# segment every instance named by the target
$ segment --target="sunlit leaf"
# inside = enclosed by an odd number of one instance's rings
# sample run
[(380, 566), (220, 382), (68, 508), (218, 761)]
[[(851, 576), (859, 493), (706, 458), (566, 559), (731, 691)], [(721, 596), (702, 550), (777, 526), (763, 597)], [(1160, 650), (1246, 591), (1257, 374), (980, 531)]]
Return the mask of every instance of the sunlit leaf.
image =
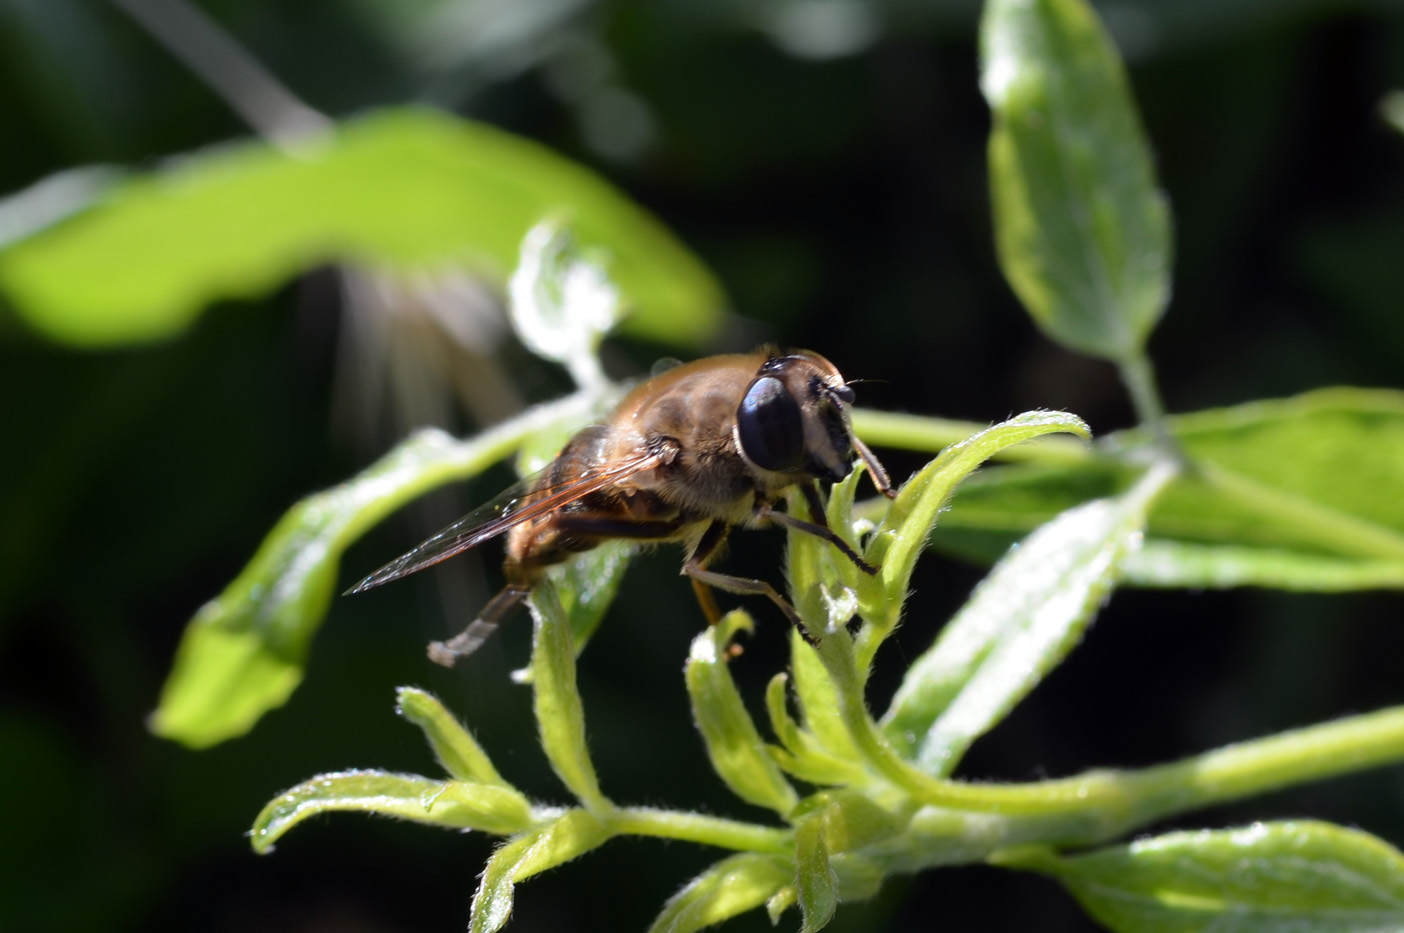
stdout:
[(1083, 352), (1122, 362), (1138, 354), (1168, 301), (1171, 246), (1169, 207), (1156, 186), (1150, 155), (1119, 56), (1089, 5), (1081, 0), (989, 0), (981, 28), (981, 87), (995, 119), (989, 145), (989, 165), (997, 248), (1002, 270), (1028, 311), (1050, 337)]
[(384, 110), (353, 119), (291, 154), (261, 142), (246, 142), (187, 155), (152, 173), (115, 184), (92, 207), (0, 252), (0, 287), (30, 324), (55, 339), (86, 345), (106, 345), (168, 337), (181, 331), (208, 305), (218, 300), (258, 298), (307, 269), (331, 262), (362, 263), (390, 273), (411, 274), (464, 266), (501, 285), (516, 262), (518, 247), (530, 227), (549, 215), (567, 222), (583, 247), (609, 256), (609, 272), (632, 312), (623, 327), (643, 337), (676, 344), (694, 344), (715, 331), (724, 299), (714, 278), (660, 223), (596, 175), (528, 140), (428, 109)]
[(528, 600), (534, 622), (534, 637), (531, 667), (535, 714), (540, 732), (540, 741), (553, 769), (570, 791), (590, 809), (608, 810), (611, 805), (601, 791), (586, 742), (583, 706), (576, 684), (575, 652), (567, 619), (561, 607), (555, 586), (547, 579), (536, 586)]
[(692, 933), (763, 905), (795, 879), (795, 866), (785, 858), (757, 853), (741, 853), (718, 862), (691, 881), (669, 900), (650, 928), (648, 933)]
[(1299, 592), (1341, 592), (1366, 589), (1404, 588), (1404, 560), (1373, 560), (1366, 558), (1337, 557), (1282, 550), (1241, 546), (1220, 546), (1156, 539), (1129, 555), (1123, 565), (1123, 577), (1126, 582), (1145, 587), (1212, 589), (1250, 585)]
[(474, 738), (443, 706), (434, 696), (417, 688), (403, 687), (398, 690), (397, 710), (408, 720), (421, 728), (434, 751), (436, 758), (450, 775), (460, 780), (511, 787), (496, 770), (488, 756)]
[(755, 805), (769, 808), (784, 816), (798, 802), (798, 796), (771, 757), (740, 697), (728, 667), (728, 647), (737, 630), (753, 630), (754, 624), (743, 610), (735, 610), (694, 638), (685, 670), (685, 678), (696, 722), (703, 737), (714, 769), (736, 795)]
[(607, 256), (588, 258), (575, 248), (572, 235), (556, 220), (546, 220), (533, 227), (522, 241), (521, 258), (509, 282), (509, 317), (519, 338), (536, 356), (564, 364), (580, 387), (602, 385), (606, 382), (597, 354), (600, 340), (614, 327), (621, 313), (619, 292), (606, 274)]
[(543, 828), (515, 836), (496, 850), (485, 868), (472, 903), (469, 930), (473, 933), (493, 933), (506, 923), (512, 910), (515, 885), (535, 875), (565, 863), (597, 847), (609, 839), (609, 832), (587, 811), (572, 809)]
[(1046, 854), (1017, 865), (1048, 873), (1061, 880), (1094, 918), (1116, 933), (1370, 933), (1404, 928), (1404, 854), (1372, 835), (1317, 821), (1258, 824), (1230, 831), (1179, 832), (1063, 859)]
[(1085, 438), (1091, 434), (1082, 420), (1068, 413), (1039, 411), (1026, 413), (991, 427), (949, 447), (903, 486), (868, 545), (864, 557), (881, 568), (875, 586), (864, 586), (860, 580), (860, 610), (866, 623), (860, 635), (861, 669), (866, 669), (877, 647), (896, 624), (915, 562), (955, 487), (995, 453), (1029, 439), (1055, 433), (1072, 433)]
[[(1174, 480), (1151, 513), (1144, 552), (1128, 559), (1123, 583), (1157, 586), (1272, 586), (1296, 590), (1325, 591), (1382, 586), (1398, 587), (1404, 570), (1404, 472), (1404, 392), (1333, 387), (1282, 400), (1269, 400), (1172, 417), (1169, 427), (1197, 467)], [(1130, 482), (1135, 467), (1102, 454), (1077, 465), (1020, 464), (987, 471), (964, 482), (933, 536), (934, 547), (983, 560), (993, 560), (1024, 534), (1078, 502), (1114, 494)], [(1108, 453), (1131, 455), (1144, 440), (1136, 431), (1105, 437), (1097, 446)]]
[(1154, 467), (1138, 485), (1118, 498), (1096, 500), (1071, 509), (1035, 531), (995, 566), (966, 604), (943, 629), (937, 643), (911, 665), (883, 721), (888, 740), (931, 774), (949, 775), (971, 742), (1001, 720), (1074, 646), (1115, 585), (1123, 557), (1139, 545), (1149, 506), (1174, 473), (1170, 466)]
[(502, 834), (520, 831), (531, 822), (531, 805), (520, 793), (507, 787), (461, 781), (437, 781), (422, 777), (372, 770), (355, 770), (320, 775), (284, 792), (265, 807), (256, 820), (251, 835), (255, 849), (265, 853), (287, 831), (310, 817), (333, 811), (352, 811), (400, 818), (451, 828), (467, 828)]

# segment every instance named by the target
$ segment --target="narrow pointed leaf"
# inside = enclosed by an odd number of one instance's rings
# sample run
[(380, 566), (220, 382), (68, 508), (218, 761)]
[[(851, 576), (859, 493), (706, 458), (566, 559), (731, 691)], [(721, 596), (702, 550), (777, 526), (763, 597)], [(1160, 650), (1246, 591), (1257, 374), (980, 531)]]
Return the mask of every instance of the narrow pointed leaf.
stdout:
[(668, 901), (650, 928), (648, 933), (693, 933), (765, 904), (795, 880), (795, 867), (788, 859), (757, 853), (741, 853), (718, 862), (692, 880)]
[(1055, 433), (1071, 433), (1085, 438), (1091, 435), (1083, 420), (1067, 413), (1038, 411), (1025, 413), (980, 432), (948, 448), (904, 485), (866, 549), (865, 558), (881, 567), (876, 586), (860, 588), (860, 611), (866, 623), (860, 635), (859, 656), (863, 670), (869, 665), (877, 648), (895, 626), (916, 560), (956, 485), (997, 452), (1029, 439)]
[(704, 739), (713, 768), (735, 794), (750, 803), (772, 809), (783, 816), (798, 802), (798, 796), (770, 755), (740, 697), (728, 667), (726, 652), (737, 630), (753, 630), (753, 623), (744, 611), (736, 609), (694, 639), (685, 671), (685, 678), (698, 727)]
[(548, 580), (543, 580), (534, 590), (528, 601), (534, 621), (534, 643), (531, 667), (535, 711), (542, 746), (555, 772), (570, 791), (590, 809), (607, 810), (612, 806), (602, 793), (589, 753), (585, 735), (584, 712), (576, 682), (575, 654), (568, 621), (561, 607), (555, 586)]
[(822, 818), (816, 816), (799, 821), (795, 831), (798, 899), (803, 918), (801, 933), (813, 933), (827, 925), (837, 908), (836, 878), (829, 862), (829, 853), (825, 842)]
[(791, 631), (791, 672), (799, 707), (806, 729), (822, 750), (841, 761), (852, 762), (861, 761), (861, 756), (843, 723), (838, 689), (816, 650), (804, 641), (798, 632)]
[(153, 173), (113, 184), (94, 206), (0, 252), (0, 287), (29, 323), (55, 339), (90, 346), (172, 337), (214, 301), (261, 297), (301, 272), (331, 262), (359, 262), (393, 274), (466, 267), (500, 285), (516, 263), (517, 249), (527, 231), (548, 214), (568, 221), (583, 248), (602, 251), (631, 310), (625, 329), (663, 342), (691, 344), (714, 332), (723, 300), (715, 279), (659, 222), (593, 173), (526, 139), (429, 109), (382, 110), (347, 122), (289, 154), (263, 142), (247, 142), (184, 155)]
[(1044, 855), (1023, 866), (1056, 876), (1097, 921), (1116, 933), (1298, 933), (1304, 931), (1367, 933), (1404, 928), (1404, 855), (1384, 841), (1362, 832), (1320, 822), (1263, 823), (1236, 830), (1174, 833), (1069, 858)]
[(1115, 585), (1121, 561), (1140, 541), (1149, 507), (1174, 474), (1173, 466), (1155, 466), (1135, 487), (1118, 498), (1096, 500), (1070, 510), (1035, 532), (999, 562), (941, 634), (935, 645), (911, 666), (883, 722), (889, 741), (933, 775), (948, 776), (971, 742), (1001, 720), (1074, 646)]
[(573, 808), (544, 828), (515, 836), (496, 850), (485, 868), (473, 900), (470, 915), (470, 933), (493, 933), (504, 925), (510, 917), (516, 884), (586, 853), (608, 840), (609, 832), (596, 818), (586, 811)]
[(494, 833), (516, 833), (531, 823), (531, 804), (517, 791), (501, 786), (458, 781), (437, 781), (418, 776), (371, 770), (354, 770), (321, 775), (290, 789), (269, 803), (256, 819), (251, 835), (255, 850), (266, 853), (283, 834), (309, 817), (333, 811), (353, 811), (400, 818), (451, 828), (465, 828)]
[(591, 397), (578, 395), (536, 409), (464, 442), (436, 430), (419, 431), (350, 481), (303, 499), (284, 515), (237, 578), (196, 614), (184, 634), (174, 665), (149, 724), (155, 733), (193, 747), (206, 747), (247, 732), (262, 714), (283, 704), (300, 682), (311, 642), (338, 587), (339, 566), (343, 552), (367, 530), (406, 503), (434, 488), (473, 476), (511, 451), (524, 437), (562, 421), (580, 423), (594, 407)]
[(398, 690), (397, 708), (400, 714), (423, 730), (439, 762), (451, 776), (460, 780), (507, 787), (511, 786), (498, 773), (487, 755), (468, 730), (452, 716), (434, 696), (417, 688), (403, 687)]
[(779, 890), (767, 900), (765, 905), (768, 917), (772, 926), (776, 926), (784, 912), (795, 905), (798, 899), (798, 891), (796, 885), (787, 885)]
[[(617, 594), (625, 574), (638, 549), (631, 541), (618, 540), (605, 542), (589, 551), (574, 557), (564, 565), (552, 569), (551, 574), (556, 583), (562, 606), (568, 619), (573, 650), (578, 658), (602, 623)], [(531, 684), (533, 676), (532, 670), (530, 666), (511, 671), (511, 679), (518, 684)]]
[(1090, 6), (1082, 0), (989, 0), (981, 27), (982, 91), (993, 112), (994, 125), (989, 144), (989, 167), (998, 254), (1005, 276), (1039, 326), (1053, 339), (1082, 352), (1122, 362), (1138, 354), (1168, 301), (1171, 258), (1170, 218), (1167, 203), (1157, 187), (1149, 152), (1121, 62)]

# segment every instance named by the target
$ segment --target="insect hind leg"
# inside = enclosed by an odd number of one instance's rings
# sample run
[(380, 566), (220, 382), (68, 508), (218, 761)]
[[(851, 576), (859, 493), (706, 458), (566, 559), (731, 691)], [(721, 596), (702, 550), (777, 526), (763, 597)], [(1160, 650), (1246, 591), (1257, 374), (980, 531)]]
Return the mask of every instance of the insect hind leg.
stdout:
[(476, 651), (496, 630), (503, 619), (530, 591), (530, 586), (518, 584), (509, 584), (488, 602), (477, 617), (463, 631), (446, 641), (432, 641), (428, 647), (428, 656), (434, 662), (446, 667), (453, 667), (458, 660)]
[(682, 573), (690, 577), (699, 602), (711, 625), (719, 621), (719, 612), (707, 586), (740, 595), (762, 595), (771, 600), (786, 616), (805, 640), (812, 645), (817, 644), (815, 637), (806, 628), (793, 606), (768, 583), (757, 579), (740, 577), (708, 570), (705, 563), (717, 550), (725, 537), (727, 525), (715, 520), (706, 530), (682, 568)]

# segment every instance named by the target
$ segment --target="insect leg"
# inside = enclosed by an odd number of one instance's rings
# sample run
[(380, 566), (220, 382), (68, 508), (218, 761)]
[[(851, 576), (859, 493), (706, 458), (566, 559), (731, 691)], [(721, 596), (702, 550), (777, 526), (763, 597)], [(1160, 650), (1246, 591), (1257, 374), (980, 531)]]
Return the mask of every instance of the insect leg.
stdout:
[(452, 667), (457, 660), (470, 654), (483, 644), (495, 631), (502, 620), (530, 591), (530, 585), (509, 584), (488, 602), (475, 620), (457, 635), (447, 641), (433, 641), (428, 647), (428, 656), (432, 661), (446, 667)]
[(762, 500), (756, 506), (756, 515), (781, 525), (814, 535), (831, 543), (863, 572), (869, 575), (875, 575), (878, 569), (865, 561), (834, 531), (827, 524), (818, 493), (812, 482), (799, 485), (811, 512), (817, 520), (811, 522), (774, 510), (770, 503)]
[(856, 435), (852, 435), (852, 441), (854, 448), (866, 466), (876, 489), (888, 499), (896, 499), (896, 493), (891, 484), (890, 479), (885, 469), (872, 452)]
[(725, 537), (728, 525), (720, 521), (713, 521), (703, 534), (693, 552), (683, 565), (682, 573), (691, 577), (704, 612), (714, 625), (719, 617), (716, 606), (709, 593), (704, 597), (705, 587), (709, 586), (740, 595), (762, 595), (770, 599), (786, 616), (808, 642), (814, 644), (814, 639), (808, 632), (794, 608), (769, 584), (760, 580), (729, 575), (706, 569), (705, 563), (716, 551)]

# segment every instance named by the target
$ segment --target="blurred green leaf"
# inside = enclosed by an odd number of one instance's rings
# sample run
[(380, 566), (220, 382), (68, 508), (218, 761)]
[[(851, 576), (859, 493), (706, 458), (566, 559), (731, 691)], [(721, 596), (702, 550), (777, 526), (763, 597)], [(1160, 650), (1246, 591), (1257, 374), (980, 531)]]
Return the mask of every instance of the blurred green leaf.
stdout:
[(583, 249), (597, 249), (609, 257), (609, 272), (632, 312), (623, 327), (636, 335), (672, 344), (695, 345), (714, 333), (724, 299), (714, 278), (659, 222), (593, 173), (528, 140), (431, 110), (409, 108), (376, 112), (342, 124), (327, 136), (309, 140), (293, 155), (263, 143), (246, 142), (187, 155), (152, 174), (117, 183), (93, 207), (0, 252), (0, 287), (30, 324), (56, 340), (95, 346), (163, 338), (179, 333), (212, 301), (260, 297), (308, 268), (330, 262), (363, 263), (384, 271), (408, 273), (465, 265), (500, 285), (514, 266), (526, 231), (549, 214), (569, 224)]
[(998, 258), (1005, 275), (1032, 317), (1051, 338), (1082, 352), (1122, 362), (1137, 356), (1168, 301), (1171, 245), (1169, 207), (1157, 187), (1148, 149), (1120, 59), (1089, 5), (1079, 0), (989, 0), (981, 28), (982, 90), (995, 118), (988, 153)]
[(536, 585), (527, 601), (534, 621), (534, 637), (531, 667), (534, 693), (534, 710), (540, 732), (540, 741), (553, 769), (570, 791), (589, 808), (604, 812), (613, 808), (601, 791), (587, 745), (582, 702), (576, 683), (575, 653), (567, 617), (561, 607), (556, 587), (548, 578)]
[[(1144, 552), (1127, 559), (1123, 583), (1157, 586), (1226, 586), (1247, 584), (1313, 591), (1398, 585), (1404, 566), (1404, 402), (1404, 392), (1333, 387), (1282, 400), (1270, 400), (1172, 417), (1170, 427), (1194, 466), (1170, 485), (1151, 513)], [(1113, 494), (1133, 481), (1135, 456), (1145, 439), (1136, 431), (1104, 437), (1096, 448), (1106, 454), (1076, 466), (1021, 464), (988, 471), (965, 482), (932, 538), (935, 547), (981, 559), (994, 559), (1023, 534), (1079, 502)]]
[(433, 695), (417, 688), (403, 687), (398, 690), (397, 707), (402, 716), (423, 730), (439, 762), (451, 776), (460, 780), (510, 787), (497, 771), (486, 753), (472, 736)]
[(1328, 556), (1262, 548), (1208, 545), (1155, 539), (1128, 555), (1123, 564), (1124, 581), (1147, 587), (1215, 589), (1249, 585), (1298, 592), (1343, 592), (1367, 589), (1404, 588), (1404, 560), (1377, 560)]
[(935, 645), (910, 666), (882, 723), (889, 742), (928, 771), (941, 777), (950, 774), (972, 741), (993, 727), (1071, 651), (1116, 584), (1122, 558), (1140, 542), (1148, 508), (1173, 475), (1173, 468), (1163, 464), (1152, 469), (1133, 489), (1115, 499), (1099, 499), (1071, 509), (1035, 531), (1000, 561), (941, 633)]
[(1360, 933), (1404, 929), (1404, 854), (1374, 836), (1322, 822), (1263, 823), (1231, 831), (1177, 832), (1065, 859), (1046, 854), (1001, 862), (1052, 874), (1063, 883), (1094, 918), (1116, 933)]
[(341, 553), (365, 531), (406, 502), (447, 482), (469, 478), (510, 452), (524, 437), (562, 421), (582, 421), (593, 404), (588, 396), (578, 395), (538, 408), (462, 443), (435, 429), (418, 432), (352, 480), (302, 500), (283, 516), (238, 577), (217, 597), (200, 609), (186, 630), (149, 728), (158, 734), (193, 747), (205, 747), (245, 733), (263, 713), (284, 703), (300, 681), (310, 644), (336, 590)]
[(1381, 111), (1387, 121), (1393, 125), (1399, 132), (1404, 132), (1404, 91), (1395, 90), (1386, 95), (1381, 104)]
[(502, 834), (520, 831), (532, 821), (531, 806), (524, 796), (509, 787), (460, 781), (437, 781), (422, 777), (374, 770), (354, 770), (320, 775), (290, 789), (268, 804), (258, 816), (252, 830), (252, 844), (257, 851), (266, 853), (283, 834), (309, 817), (332, 811), (354, 811), (402, 818), (443, 827), (473, 829)]
[(498, 848), (488, 862), (472, 902), (469, 930), (473, 933), (492, 933), (507, 923), (512, 909), (515, 884), (573, 859), (608, 841), (609, 833), (594, 816), (583, 810), (571, 809), (543, 828), (516, 836)]
[(752, 631), (755, 625), (743, 610), (734, 610), (694, 638), (685, 670), (685, 678), (697, 725), (704, 739), (713, 768), (735, 794), (747, 802), (774, 810), (783, 817), (798, 803), (798, 796), (770, 755), (743, 703), (729, 670), (728, 651), (731, 641), (739, 630)]
[(554, 218), (535, 224), (522, 241), (520, 260), (508, 283), (508, 314), (517, 336), (538, 357), (564, 364), (579, 387), (603, 385), (606, 381), (598, 356), (599, 343), (618, 321), (621, 311), (619, 293), (606, 274), (607, 257), (585, 257), (575, 245), (573, 234)]
[(742, 853), (720, 861), (693, 879), (669, 900), (650, 928), (649, 933), (692, 933), (762, 905), (795, 880), (795, 867), (786, 859), (758, 853)]

